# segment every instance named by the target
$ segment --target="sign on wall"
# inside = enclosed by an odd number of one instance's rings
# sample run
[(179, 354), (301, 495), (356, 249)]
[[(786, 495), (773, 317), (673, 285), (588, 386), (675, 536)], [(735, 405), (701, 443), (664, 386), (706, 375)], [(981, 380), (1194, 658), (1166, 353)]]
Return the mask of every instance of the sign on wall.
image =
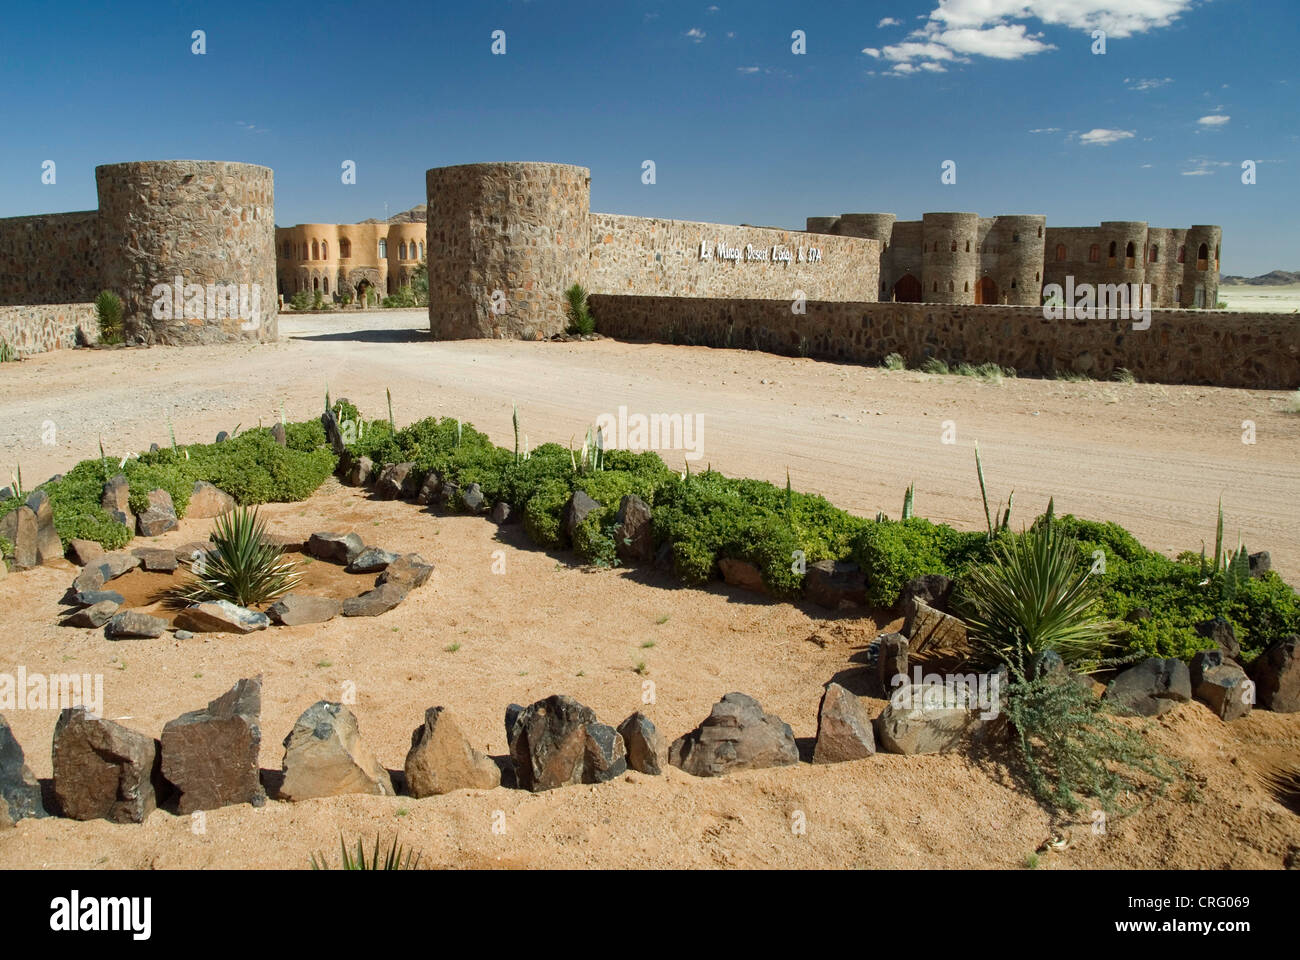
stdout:
[(723, 241), (718, 241), (711, 246), (708, 242), (702, 240), (699, 249), (699, 261), (728, 261), (732, 262), (817, 263), (822, 262), (822, 250), (818, 247), (797, 247), (793, 249), (779, 244), (770, 247), (747, 244), (743, 247), (730, 245)]

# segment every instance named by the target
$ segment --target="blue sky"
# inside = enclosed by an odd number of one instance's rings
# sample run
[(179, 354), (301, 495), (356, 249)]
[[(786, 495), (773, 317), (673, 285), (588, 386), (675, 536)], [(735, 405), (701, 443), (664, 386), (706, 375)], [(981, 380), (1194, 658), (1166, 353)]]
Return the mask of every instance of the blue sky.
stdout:
[[(1052, 226), (1134, 218), (1165, 227), (1216, 222), (1224, 227), (1223, 272), (1249, 274), (1300, 267), (1300, 2), (1285, 0), (894, 0), (886, 2), (567, 2), (561, 0), (406, 3), (80, 3), (7, 5), (0, 75), (6, 135), (0, 143), (0, 217), (94, 208), (94, 165), (131, 160), (189, 158), (256, 162), (275, 168), (277, 223), (350, 222), (405, 209), (424, 200), (424, 171), (431, 166), (487, 160), (548, 160), (591, 167), (593, 209), (614, 213), (802, 227), (806, 216), (887, 210), (909, 220), (931, 210), (1046, 214)], [(1256, 161), (1256, 185), (1241, 183), (1241, 161)], [(492, 31), (506, 31), (506, 55), (491, 54)], [(357, 184), (340, 183), (344, 160), (357, 162)], [(57, 163), (57, 183), (40, 183), (44, 160)], [(957, 183), (939, 182), (944, 160), (956, 162)], [(206, 54), (190, 52), (195, 29), (206, 31)], [(1091, 53), (1097, 28), (1107, 30), (1105, 55)], [(645, 159), (656, 163), (656, 184), (640, 181)], [(806, 54), (792, 53), (794, 30), (806, 35)]]

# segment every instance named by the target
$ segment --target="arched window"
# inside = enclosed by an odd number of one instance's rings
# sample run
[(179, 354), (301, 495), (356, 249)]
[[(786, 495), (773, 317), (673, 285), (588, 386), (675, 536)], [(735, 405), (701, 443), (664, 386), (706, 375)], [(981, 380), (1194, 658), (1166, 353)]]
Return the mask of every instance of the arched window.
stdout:
[(404, 240), (399, 243), (399, 259), (403, 259), (403, 260), (407, 258), (407, 248), (406, 243)]
[(1098, 244), (1091, 244), (1089, 251), (1089, 262), (1098, 262), (1100, 258), (1100, 248)]
[(378, 242), (378, 255), (381, 260), (385, 260), (388, 256), (387, 249), (387, 240), (381, 237)]
[(969, 253), (971, 249), (971, 245), (969, 239), (965, 242), (965, 252)]
[(1133, 268), (1135, 264), (1135, 245), (1131, 240), (1126, 245), (1125, 254), (1126, 268)]
[(346, 259), (350, 258), (350, 241), (346, 238), (340, 238), (339, 245), (339, 255), (341, 259)]
[(1039, 272), (1036, 271), (1035, 276), (1035, 280), (1036, 282), (1040, 282), (1040, 276)]
[(1220, 246), (1216, 243), (1215, 252), (1215, 258), (1216, 264), (1219, 260), (1219, 256)]
[(1037, 229), (1037, 235), (1040, 239), (1043, 235), (1043, 226), (1039, 225)]
[(1111, 241), (1108, 248), (1108, 263), (1113, 266), (1116, 258), (1117, 250), (1117, 244), (1115, 241)]
[[(420, 240), (419, 247), (419, 251), (420, 259), (424, 259), (425, 255), (425, 242)], [(887, 249), (887, 242), (884, 249)]]
[(950, 280), (948, 283), (948, 291), (953, 293), (954, 289), (954, 282)]
[(329, 257), (328, 246), (328, 241), (322, 241), (322, 258), (328, 261)]
[(969, 283), (968, 281), (964, 283), (964, 292), (969, 292)]
[(323, 292), (328, 295), (330, 291), (329, 288), (329, 278), (325, 277), (323, 280)]
[(311, 259), (316, 260), (320, 259), (319, 254), (319, 245), (317, 241), (312, 241), (311, 248), (312, 250)]
[(1020, 234), (1017, 232), (1013, 232), (1012, 241), (1014, 243), (1020, 243)]
[(1014, 278), (1010, 284), (1010, 288), (1014, 290), (1017, 286), (1017, 282)]
[(1182, 306), (1182, 285), (1180, 284), (1175, 287), (1175, 306)]
[(1064, 261), (1067, 257), (1067, 250), (1065, 244), (1059, 244), (1056, 246), (1055, 257), (1056, 261)]
[(1208, 250), (1207, 244), (1203, 243), (1199, 245), (1197, 253), (1197, 263), (1196, 265), (1198, 270), (1204, 270), (1207, 268)]
[(1154, 243), (1151, 247), (1150, 257), (1150, 261), (1154, 263), (1159, 261), (1159, 245)]
[(955, 239), (951, 241), (951, 247), (950, 252), (957, 252), (957, 243)]
[(312, 282), (312, 287), (313, 291), (318, 290), (319, 288), (319, 277), (313, 277)]
[(1185, 263), (1185, 245), (1180, 245), (1177, 258), (1177, 263)]

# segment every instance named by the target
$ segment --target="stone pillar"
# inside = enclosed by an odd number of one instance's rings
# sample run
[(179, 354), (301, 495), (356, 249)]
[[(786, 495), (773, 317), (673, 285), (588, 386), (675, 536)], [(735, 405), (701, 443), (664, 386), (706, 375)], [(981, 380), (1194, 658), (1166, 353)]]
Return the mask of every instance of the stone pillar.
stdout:
[[(277, 337), (276, 262), (272, 170), (261, 166), (232, 162), (168, 161), (115, 164), (97, 167), (103, 287), (123, 298), (127, 339), (142, 338), (149, 343), (188, 344), (251, 340), (274, 341)], [(179, 275), (182, 286), (179, 304), (175, 283)]]
[(438, 339), (498, 338), (538, 339), (562, 332), (568, 326), (563, 292), (575, 282), (586, 286), (589, 254), (589, 170), (583, 167), (546, 163), (485, 163), (429, 169), (426, 173), (430, 332)]

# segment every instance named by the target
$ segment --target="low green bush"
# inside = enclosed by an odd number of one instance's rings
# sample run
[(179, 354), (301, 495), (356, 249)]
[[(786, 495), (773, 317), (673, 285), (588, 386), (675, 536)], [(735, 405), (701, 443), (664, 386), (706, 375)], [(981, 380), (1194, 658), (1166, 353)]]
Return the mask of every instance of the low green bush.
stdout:
[(864, 525), (851, 545), (850, 557), (867, 576), (869, 603), (880, 608), (892, 608), (898, 602), (902, 589), (910, 579), (925, 574), (940, 574), (956, 578), (974, 565), (990, 560), (992, 547), (998, 540), (990, 541), (986, 533), (974, 532), (967, 533), (917, 517), (898, 521), (884, 520)]
[(106, 344), (121, 344), (124, 339), (124, 309), (122, 299), (111, 291), (104, 290), (96, 297), (95, 307), (100, 336), (100, 342)]

